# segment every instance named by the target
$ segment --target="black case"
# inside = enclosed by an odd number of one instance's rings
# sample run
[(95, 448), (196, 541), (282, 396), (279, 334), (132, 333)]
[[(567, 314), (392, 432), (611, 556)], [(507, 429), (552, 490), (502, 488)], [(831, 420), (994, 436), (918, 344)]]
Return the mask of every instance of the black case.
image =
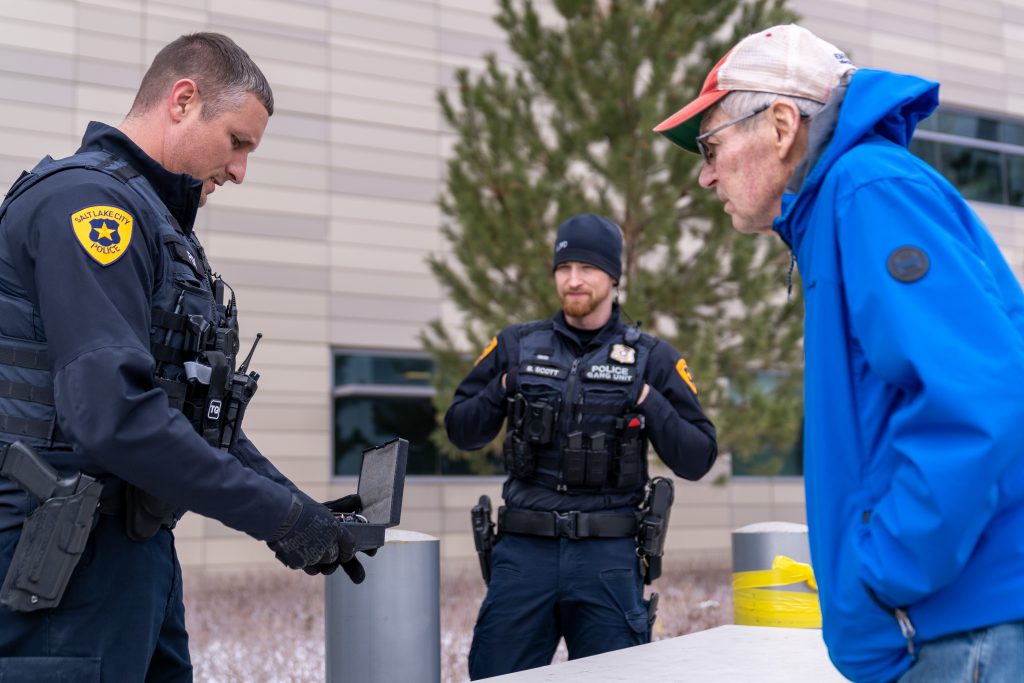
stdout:
[(362, 514), (368, 522), (342, 522), (355, 538), (357, 551), (383, 547), (386, 528), (396, 526), (400, 521), (408, 454), (408, 441), (398, 438), (363, 451), (357, 490), (363, 505)]

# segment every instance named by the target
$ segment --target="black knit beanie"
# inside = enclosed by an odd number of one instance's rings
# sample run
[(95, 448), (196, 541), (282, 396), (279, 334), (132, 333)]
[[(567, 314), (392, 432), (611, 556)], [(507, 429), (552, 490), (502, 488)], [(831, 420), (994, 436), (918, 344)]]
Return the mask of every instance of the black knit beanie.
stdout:
[(622, 237), (620, 229), (608, 219), (592, 214), (584, 214), (571, 217), (558, 227), (554, 248), (553, 270), (561, 263), (571, 261), (586, 263), (597, 267), (609, 274), (617, 284), (621, 275)]

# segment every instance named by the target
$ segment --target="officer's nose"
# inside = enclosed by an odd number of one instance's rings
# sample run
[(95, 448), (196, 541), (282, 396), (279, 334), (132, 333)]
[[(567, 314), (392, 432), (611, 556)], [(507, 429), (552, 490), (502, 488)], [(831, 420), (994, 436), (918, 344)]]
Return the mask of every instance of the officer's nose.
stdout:
[(242, 184), (246, 172), (248, 152), (238, 152), (232, 159), (226, 168), (227, 177), (233, 182), (237, 184)]

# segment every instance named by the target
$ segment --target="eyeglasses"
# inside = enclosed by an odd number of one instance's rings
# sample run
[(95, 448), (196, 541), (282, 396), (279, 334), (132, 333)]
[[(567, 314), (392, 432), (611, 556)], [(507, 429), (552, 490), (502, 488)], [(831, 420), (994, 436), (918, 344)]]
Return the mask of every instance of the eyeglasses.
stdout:
[(706, 141), (711, 136), (729, 127), (751, 118), (767, 110), (771, 106), (766, 104), (748, 114), (727, 122), (712, 129), (696, 137), (695, 142), (702, 156), (704, 164), (709, 165), (713, 163), (712, 151)]

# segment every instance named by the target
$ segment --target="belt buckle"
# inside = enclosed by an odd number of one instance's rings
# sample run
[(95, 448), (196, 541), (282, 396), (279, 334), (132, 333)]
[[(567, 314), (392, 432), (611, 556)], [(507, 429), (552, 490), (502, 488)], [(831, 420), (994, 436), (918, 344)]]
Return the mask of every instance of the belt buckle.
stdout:
[(554, 511), (555, 532), (556, 536), (576, 540), (579, 538), (577, 534), (578, 517), (579, 513), (577, 511), (565, 512), (560, 512)]

